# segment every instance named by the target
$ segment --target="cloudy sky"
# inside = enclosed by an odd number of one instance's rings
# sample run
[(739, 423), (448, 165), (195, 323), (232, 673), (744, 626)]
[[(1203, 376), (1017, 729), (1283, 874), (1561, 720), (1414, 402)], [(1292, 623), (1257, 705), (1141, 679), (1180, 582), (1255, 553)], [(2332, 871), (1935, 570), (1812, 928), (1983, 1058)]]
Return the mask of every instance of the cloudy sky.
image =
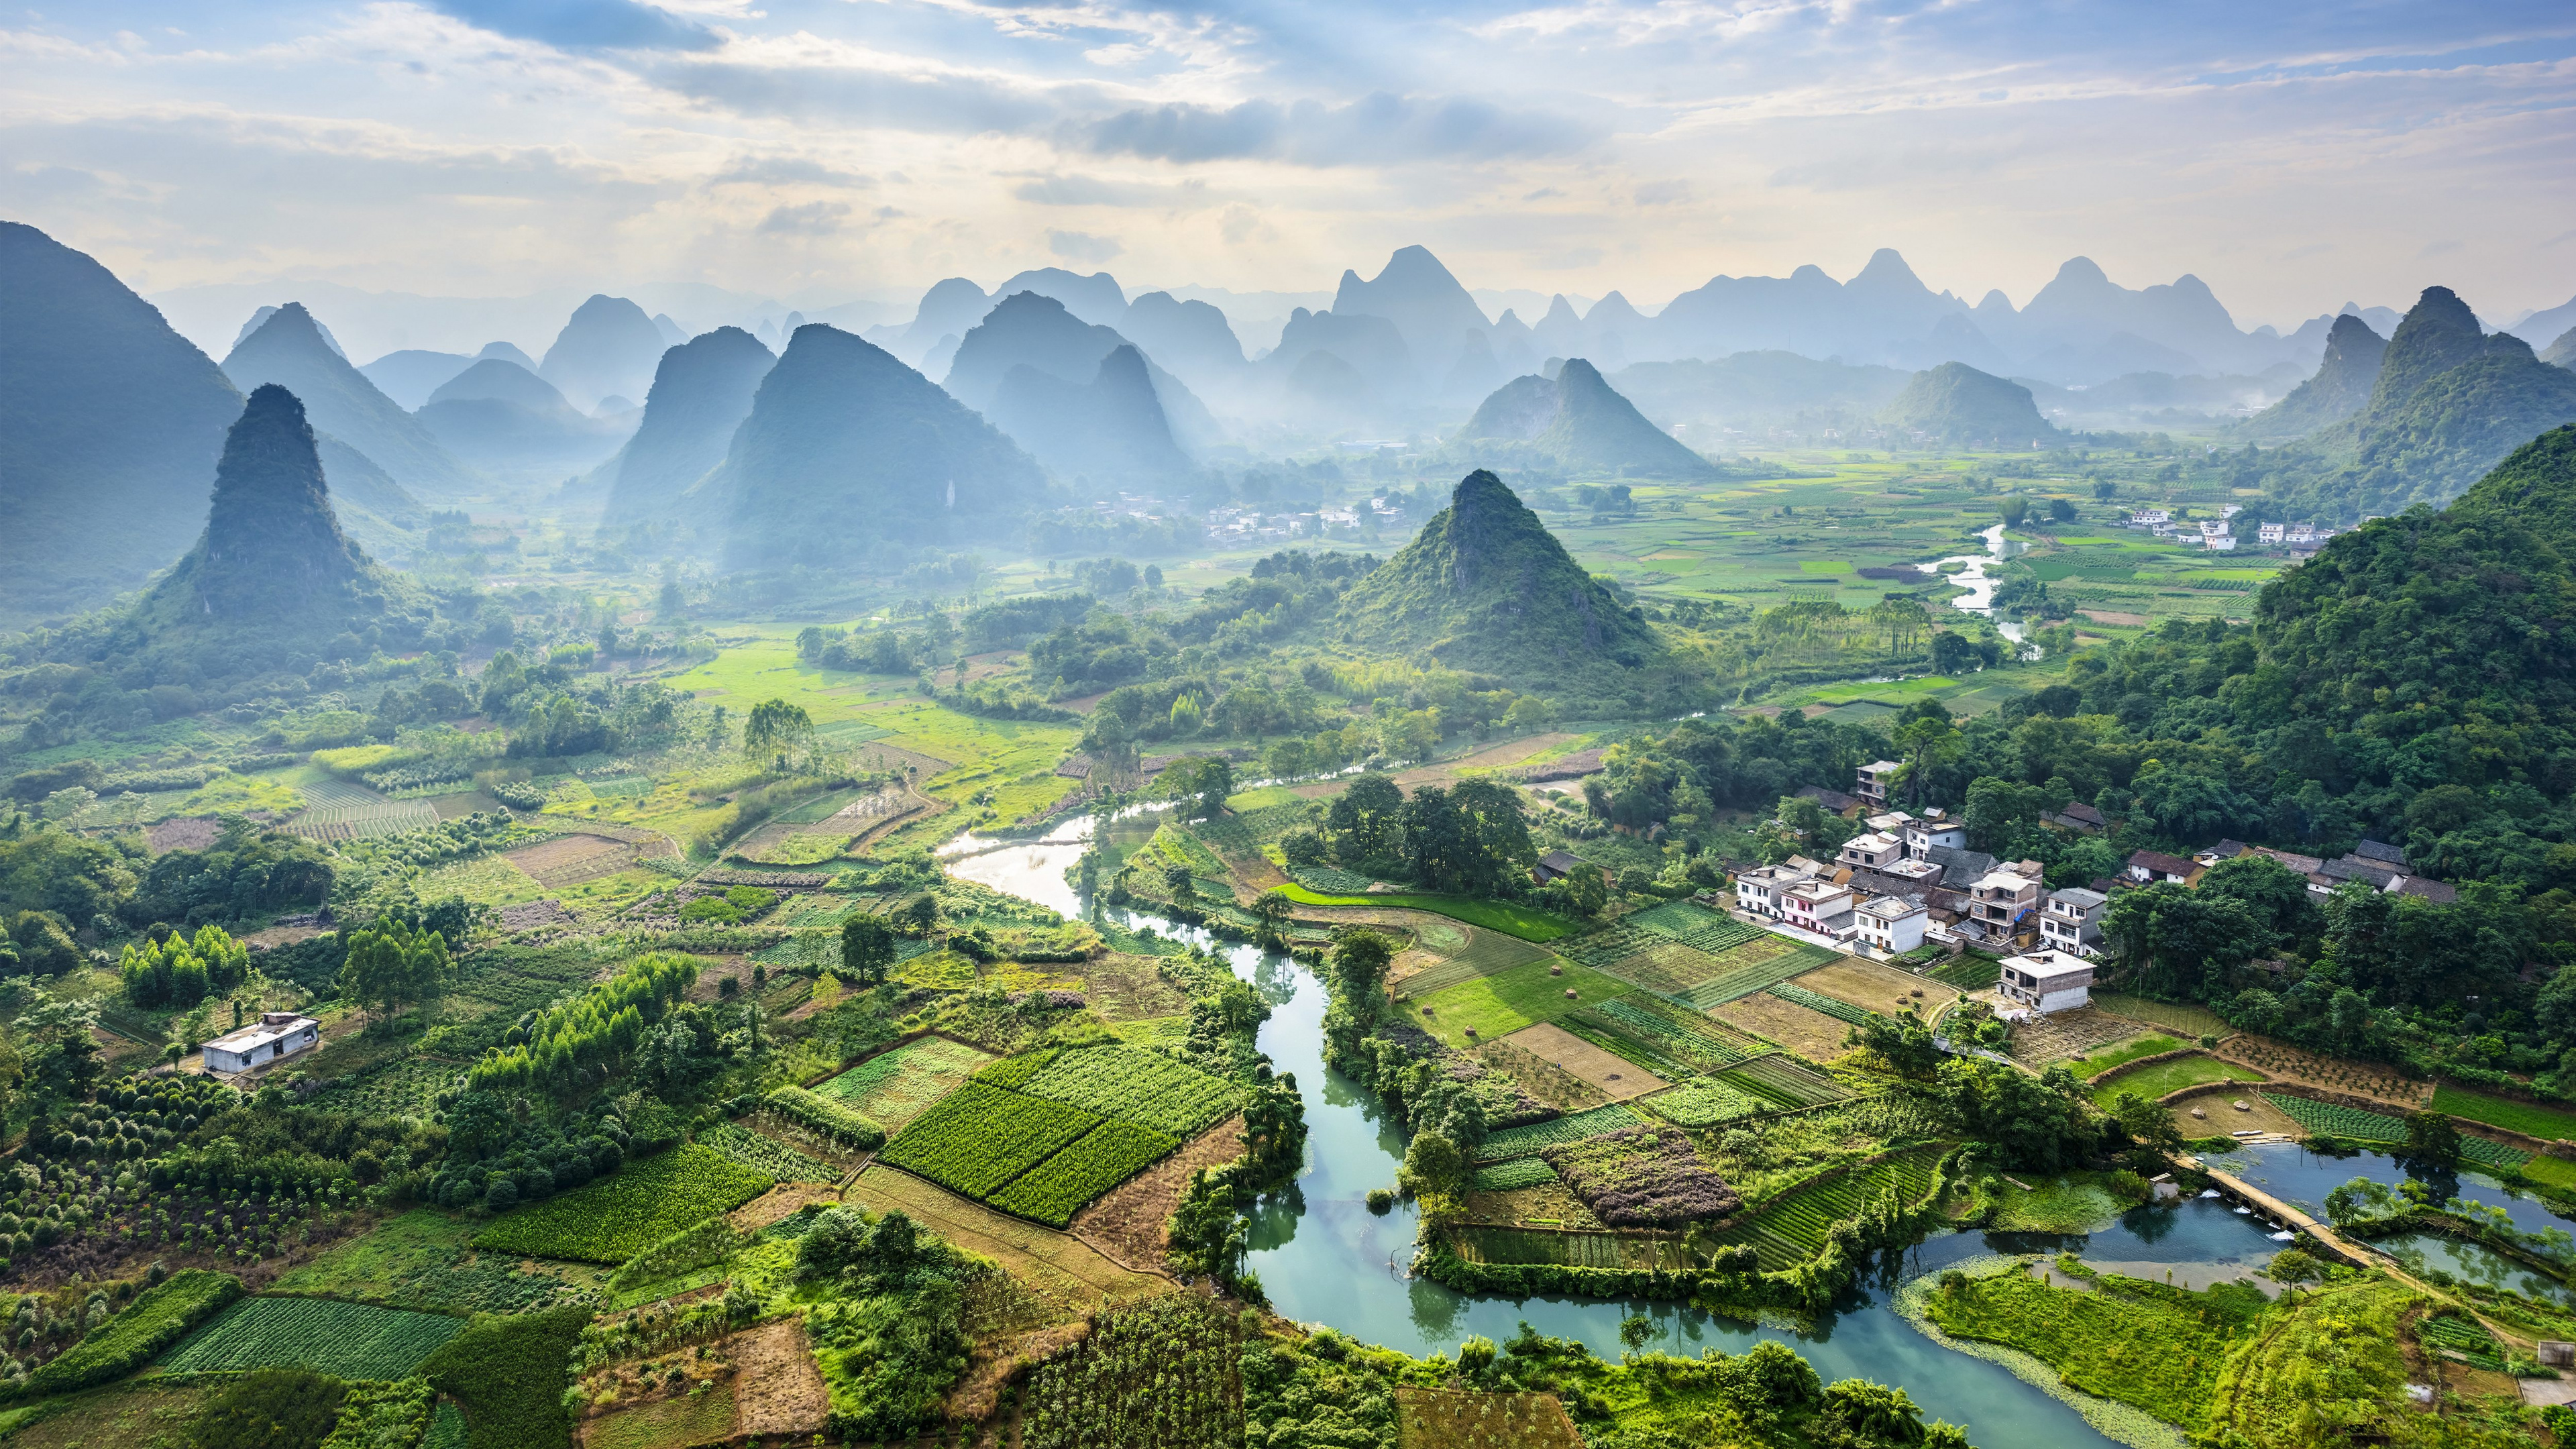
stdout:
[(2025, 300), (2071, 254), (2090, 255), (2127, 286), (2198, 273), (2245, 324), (2290, 323), (2349, 301), (2403, 306), (2424, 284), (2450, 284), (2495, 322), (2576, 296), (2576, 6), (2550, 3), (2008, 4), (1961, 0), (1669, 0), (1648, 4), (1069, 0), (1029, 5), (960, 0), (86, 0), (0, 14), (0, 216), (32, 223), (105, 261), (142, 290), (282, 279), (488, 297), (558, 287), (696, 281), (814, 304), (1051, 264), (1113, 271), (1128, 285), (1328, 290), (1345, 265), (1371, 275), (1397, 245), (1427, 243), (1471, 286), (1626, 295), (1649, 308), (1715, 274), (1782, 274), (1805, 262), (1847, 277), (1880, 245), (1897, 247), (1932, 287)]

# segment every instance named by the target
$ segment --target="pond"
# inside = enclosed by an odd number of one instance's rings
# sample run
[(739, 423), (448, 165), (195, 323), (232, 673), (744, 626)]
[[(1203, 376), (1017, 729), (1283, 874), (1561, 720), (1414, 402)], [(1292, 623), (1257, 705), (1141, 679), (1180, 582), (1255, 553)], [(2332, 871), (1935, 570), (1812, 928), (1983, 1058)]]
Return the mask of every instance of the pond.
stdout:
[[(1120, 920), (1218, 950), (1274, 1007), (1258, 1045), (1300, 1085), (1309, 1131), (1308, 1160), (1292, 1190), (1263, 1203), (1253, 1216), (1249, 1264), (1281, 1315), (1417, 1355), (1451, 1354), (1468, 1335), (1507, 1340), (1525, 1319), (1540, 1333), (1580, 1341), (1607, 1358), (1619, 1355), (1622, 1319), (1641, 1312), (1656, 1325), (1655, 1350), (1694, 1355), (1704, 1346), (1735, 1353), (1764, 1338), (1785, 1342), (1801, 1353), (1828, 1382), (1854, 1376), (1904, 1388), (1929, 1417), (1964, 1425), (1980, 1445), (2108, 1446), (2113, 1443), (2067, 1406), (1993, 1363), (1945, 1348), (1913, 1328), (1891, 1305), (1899, 1282), (1965, 1258), (1994, 1253), (2074, 1251), (2115, 1270), (2197, 1284), (2245, 1275), (2278, 1249), (2258, 1225), (2211, 1200), (2135, 1210), (2087, 1235), (1944, 1233), (1886, 1261), (1817, 1322), (1794, 1328), (1724, 1318), (1670, 1303), (1467, 1295), (1404, 1274), (1414, 1248), (1416, 1210), (1405, 1203), (1380, 1216), (1365, 1207), (1366, 1192), (1393, 1184), (1406, 1145), (1403, 1131), (1375, 1098), (1321, 1062), (1325, 987), (1298, 963), (1148, 916), (1119, 913)], [(1062, 877), (1082, 850), (1082, 836), (950, 858), (949, 869), (963, 877), (1073, 913), (1081, 905)]]
[[(2213, 1165), (2322, 1220), (2324, 1197), (2336, 1187), (2358, 1176), (2394, 1187), (2410, 1175), (2388, 1152), (2364, 1151), (2342, 1157), (2320, 1155), (2290, 1142), (2248, 1143), (2210, 1161)], [(2553, 1212), (2543, 1200), (2476, 1171), (2461, 1171), (2454, 1185), (2437, 1184), (2445, 1194), (2503, 1209), (2521, 1231), (2536, 1232), (2547, 1228), (2570, 1229), (2571, 1221)]]

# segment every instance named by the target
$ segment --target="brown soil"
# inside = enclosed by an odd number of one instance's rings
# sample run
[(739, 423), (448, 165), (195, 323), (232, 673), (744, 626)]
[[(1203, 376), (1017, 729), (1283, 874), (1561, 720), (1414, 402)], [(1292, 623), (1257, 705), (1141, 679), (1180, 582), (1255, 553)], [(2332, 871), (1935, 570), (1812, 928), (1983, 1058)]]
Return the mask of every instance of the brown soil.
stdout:
[(602, 836), (576, 833), (558, 836), (505, 853), (502, 857), (543, 886), (556, 887), (615, 874), (629, 865), (635, 852), (630, 844)]
[(2140, 1023), (2087, 1007), (2033, 1018), (2014, 1026), (2011, 1057), (2034, 1068), (2088, 1054), (2097, 1048), (2143, 1034), (2145, 1029)]
[(1137, 1021), (1186, 1014), (1190, 1004), (1188, 994), (1161, 978), (1154, 957), (1110, 953), (1084, 965), (1080, 970), (1092, 1009), (1111, 1022)]
[(1552, 1023), (1538, 1023), (1501, 1038), (1501, 1043), (1527, 1052), (1591, 1086), (1612, 1100), (1623, 1100), (1661, 1089), (1670, 1084), (1651, 1072), (1570, 1033)]
[(1061, 1316), (1080, 1316), (1117, 1302), (1135, 1301), (1173, 1291), (1170, 1279), (1129, 1271), (1078, 1238), (1008, 1217), (921, 1180), (881, 1165), (873, 1165), (846, 1190), (845, 1199), (879, 1211), (899, 1207), (943, 1239), (990, 1258), (1055, 1307)]
[(1797, 1054), (1818, 1061), (1829, 1060), (1844, 1053), (1843, 1040), (1848, 1028), (1841, 1021), (1758, 990), (1747, 996), (1711, 1009), (1710, 1017), (1775, 1042)]
[(809, 1434), (824, 1427), (830, 1408), (828, 1389), (816, 1365), (799, 1318), (790, 1317), (750, 1329), (728, 1340), (723, 1350), (736, 1366), (736, 1433), (740, 1435)]
[(1599, 1228), (1603, 1225), (1590, 1209), (1562, 1183), (1552, 1183), (1540, 1186), (1499, 1192), (1471, 1191), (1464, 1200), (1469, 1221), (1499, 1225), (1516, 1225), (1538, 1222), (1571, 1228)]
[(1141, 1272), (1161, 1272), (1167, 1241), (1165, 1227), (1195, 1169), (1232, 1161), (1241, 1156), (1243, 1119), (1237, 1114), (1213, 1126), (1169, 1156), (1077, 1213), (1071, 1232), (1115, 1261)]
[(2147, 616), (2132, 612), (2085, 608), (2075, 611), (2080, 615), (2101, 624), (2119, 626), (2142, 627), (2152, 622)]
[(1090, 1324), (1085, 1320), (1037, 1330), (993, 1336), (973, 1346), (968, 1371), (943, 1403), (943, 1415), (952, 1422), (979, 1423), (990, 1419), (998, 1408), (1001, 1389), (1025, 1367), (1043, 1363), (1088, 1336)]
[(147, 848), (156, 855), (176, 850), (204, 850), (213, 846), (221, 834), (220, 822), (215, 817), (172, 817), (148, 825), (145, 829)]
[(1530, 1392), (1499, 1394), (1402, 1386), (1396, 1390), (1402, 1441), (1407, 1449), (1457, 1449), (1506, 1443), (1518, 1449), (1581, 1449), (1584, 1442), (1556, 1395)]
[(2433, 1084), (2400, 1078), (2382, 1066), (2317, 1055), (2269, 1038), (2249, 1034), (2229, 1037), (2213, 1053), (2222, 1059), (2249, 1066), (2278, 1079), (2373, 1099), (2409, 1110), (2419, 1109), (2430, 1100)]
[(1920, 1011), (1955, 994), (1941, 983), (1854, 957), (1849, 957), (1794, 978), (1791, 984), (1873, 1011), (1892, 1015), (1910, 1004)]
[(728, 1220), (737, 1231), (754, 1232), (791, 1215), (809, 1203), (838, 1204), (841, 1194), (835, 1189), (817, 1184), (783, 1184), (728, 1213)]

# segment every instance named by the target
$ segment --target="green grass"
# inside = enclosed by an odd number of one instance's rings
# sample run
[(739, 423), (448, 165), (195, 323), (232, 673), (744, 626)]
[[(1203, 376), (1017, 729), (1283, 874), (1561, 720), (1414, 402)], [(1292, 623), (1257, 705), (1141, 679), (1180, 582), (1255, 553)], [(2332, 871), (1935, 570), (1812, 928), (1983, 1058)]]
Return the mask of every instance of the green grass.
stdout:
[(2267, 1300), (2252, 1286), (2227, 1282), (2197, 1293), (2146, 1280), (2104, 1274), (2085, 1291), (2048, 1286), (2017, 1267), (1995, 1276), (1971, 1279), (1963, 1288), (1933, 1290), (1925, 1300), (1926, 1317), (1952, 1337), (1997, 1343), (2030, 1353), (2058, 1371), (2069, 1388), (2136, 1407), (2168, 1423), (2197, 1429), (2207, 1413), (2221, 1364), (2238, 1342), (2250, 1336)]
[(1558, 1174), (1542, 1157), (1532, 1155), (1514, 1158), (1491, 1166), (1477, 1168), (1474, 1178), (1474, 1186), (1477, 1191), (1496, 1192), (1543, 1186), (1560, 1181)]
[(1570, 962), (1562, 966), (1563, 975), (1550, 975), (1549, 962), (1535, 962), (1447, 988), (1408, 1006), (1408, 1014), (1436, 1036), (1454, 1046), (1466, 1046), (1473, 1040), (1493, 1040), (1537, 1022), (1551, 1020), (1583, 1006), (1595, 1005), (1630, 991), (1628, 984), (1614, 977)]
[(540, 1257), (609, 1264), (621, 1263), (654, 1242), (717, 1213), (730, 1211), (771, 1188), (774, 1179), (693, 1142), (629, 1164), (611, 1176), (577, 1190), (503, 1214), (475, 1239), (476, 1247)]
[(2120, 1042), (2087, 1056), (2070, 1059), (2068, 1066), (2081, 1076), (2092, 1080), (2140, 1058), (2180, 1049), (2188, 1043), (2164, 1036), (2152, 1034)]
[(272, 1286), (275, 1292), (363, 1300), (401, 1307), (456, 1312), (513, 1312), (542, 1306), (571, 1288), (563, 1279), (544, 1272), (521, 1272), (516, 1259), (503, 1253), (475, 1253), (471, 1245), (478, 1226), (469, 1220), (424, 1207), (385, 1221), (372, 1231), (347, 1240), (282, 1275)]
[(2526, 1178), (2553, 1188), (2563, 1195), (2576, 1195), (2576, 1163), (2542, 1154), (2535, 1154), (2522, 1164), (2521, 1171)]
[(898, 1131), (994, 1058), (990, 1053), (941, 1037), (926, 1037), (877, 1056), (814, 1086), (816, 1094), (848, 1103), (890, 1131)]
[(2547, 1140), (2576, 1139), (2576, 1113), (2495, 1096), (2443, 1082), (2437, 1086), (2430, 1107), (2437, 1112)]
[(1286, 897), (1301, 904), (1321, 906), (1366, 906), (1420, 909), (1534, 941), (1551, 941), (1581, 930), (1580, 923), (1541, 908), (1455, 895), (1409, 892), (1354, 895), (1323, 895), (1293, 882), (1277, 888)]
[(316, 1298), (260, 1297), (238, 1301), (161, 1360), (161, 1369), (172, 1374), (235, 1373), (261, 1368), (303, 1368), (351, 1381), (390, 1380), (406, 1377), (465, 1326), (463, 1318)]
[(2097, 1230), (2136, 1203), (2116, 1190), (2107, 1175), (2075, 1170), (2052, 1177), (2018, 1174), (2018, 1179), (2031, 1185), (2031, 1192), (2003, 1183), (1996, 1193), (1997, 1210), (1989, 1225), (1996, 1230), (2075, 1234)]
[(1064, 1104), (969, 1082), (898, 1134), (881, 1153), (879, 1161), (917, 1174), (970, 1197), (984, 1198), (1039, 1162), (1089, 1132), (1102, 1117)]
[(2205, 1055), (2195, 1055), (2121, 1071), (2101, 1074), (2093, 1077), (2091, 1095), (2096, 1104), (2108, 1105), (2124, 1092), (2152, 1101), (2186, 1087), (2224, 1081), (2251, 1082), (2262, 1080), (2261, 1073)]

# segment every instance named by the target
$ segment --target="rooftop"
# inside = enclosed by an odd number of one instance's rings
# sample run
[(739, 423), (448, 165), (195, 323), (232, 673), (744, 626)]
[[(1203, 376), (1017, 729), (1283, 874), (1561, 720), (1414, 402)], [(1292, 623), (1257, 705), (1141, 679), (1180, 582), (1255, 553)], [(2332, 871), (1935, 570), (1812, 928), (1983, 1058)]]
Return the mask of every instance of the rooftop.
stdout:
[(2106, 904), (2109, 898), (2105, 894), (2083, 888), (2071, 887), (2052, 892), (2050, 898), (2082, 910), (2087, 910)]
[(2056, 949), (2047, 949), (2007, 958), (2000, 964), (2008, 970), (2017, 970), (2030, 977), (2044, 989), (2047, 982), (2080, 974), (2089, 975), (2095, 970), (2094, 963)]
[(319, 1024), (318, 1020), (290, 1013), (264, 1013), (260, 1022), (245, 1026), (205, 1043), (205, 1047), (238, 1053), (270, 1043)]

